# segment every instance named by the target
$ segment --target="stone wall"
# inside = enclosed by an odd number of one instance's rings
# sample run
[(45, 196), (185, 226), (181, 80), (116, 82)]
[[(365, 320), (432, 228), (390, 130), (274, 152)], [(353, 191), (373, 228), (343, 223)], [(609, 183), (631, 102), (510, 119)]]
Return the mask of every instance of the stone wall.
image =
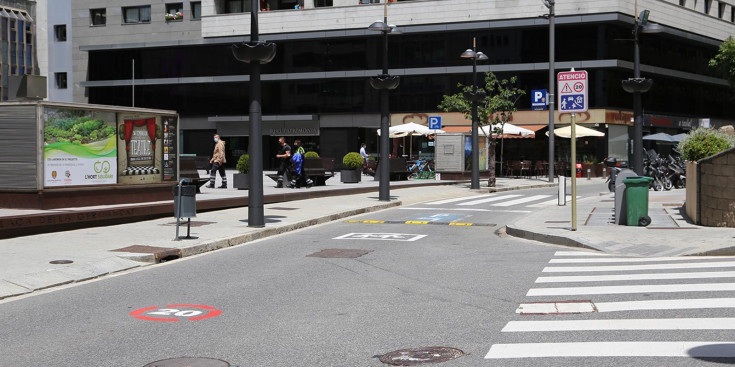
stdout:
[(698, 181), (699, 190), (698, 199), (699, 215), (699, 224), (706, 226), (725, 227), (735, 227), (735, 148), (701, 160), (697, 164), (699, 175)]

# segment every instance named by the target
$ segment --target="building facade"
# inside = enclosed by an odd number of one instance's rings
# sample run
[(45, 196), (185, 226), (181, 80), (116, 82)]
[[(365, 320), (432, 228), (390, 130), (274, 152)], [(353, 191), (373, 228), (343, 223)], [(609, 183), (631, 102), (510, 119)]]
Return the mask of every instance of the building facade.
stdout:
[[(155, 1), (71, 0), (72, 61), (74, 69), (68, 82), (74, 101), (176, 110), (180, 113), (183, 153), (211, 154), (210, 137), (215, 131), (226, 138), (236, 155), (247, 148), (248, 120), (248, 65), (234, 60), (230, 45), (249, 40), (250, 23), (249, 0)], [(580, 120), (609, 134), (599, 149), (617, 155), (626, 154), (633, 97), (621, 89), (620, 81), (633, 75), (633, 46), (630, 41), (636, 12), (650, 10), (649, 22), (663, 25), (663, 33), (640, 35), (642, 75), (656, 80), (651, 91), (643, 95), (647, 131), (681, 132), (697, 126), (701, 118), (716, 126), (735, 119), (735, 106), (728, 83), (706, 65), (724, 39), (735, 34), (735, 0), (594, 0), (590, 1), (556, 0), (556, 70), (583, 69), (589, 72), (590, 113)], [(277, 57), (263, 68), (264, 156), (270, 157), (278, 135), (298, 137), (323, 156), (340, 158), (345, 152), (356, 151), (363, 141), (375, 149), (379, 119), (379, 94), (369, 86), (368, 78), (381, 72), (381, 34), (368, 31), (366, 26), (383, 17), (384, 5), (375, 0), (263, 0), (259, 20), (261, 38), (278, 43)], [(478, 66), (478, 72), (492, 71), (502, 78), (518, 75), (518, 87), (529, 92), (518, 104), (519, 110), (530, 110), (530, 90), (548, 88), (548, 21), (540, 16), (548, 12), (541, 0), (399, 0), (388, 5), (388, 22), (399, 26), (403, 32), (389, 37), (390, 72), (401, 76), (401, 86), (390, 93), (391, 113), (405, 115), (434, 113), (443, 95), (457, 92), (457, 83), (470, 84), (471, 65), (458, 56), (477, 39), (477, 48), (489, 56), (489, 62)], [(517, 124), (548, 124), (548, 111), (528, 111)], [(567, 122), (568, 118), (557, 114), (557, 123)]]

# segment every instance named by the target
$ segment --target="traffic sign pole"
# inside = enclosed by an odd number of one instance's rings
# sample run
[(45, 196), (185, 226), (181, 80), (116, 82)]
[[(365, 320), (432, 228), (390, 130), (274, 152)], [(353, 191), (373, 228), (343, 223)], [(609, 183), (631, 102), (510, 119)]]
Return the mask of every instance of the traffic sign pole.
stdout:
[(572, 231), (576, 231), (577, 229), (576, 190), (576, 122), (576, 113), (572, 112), (571, 117), (571, 164), (572, 168), (571, 181), (571, 201), (572, 217), (571, 221), (572, 227), (571, 226)]

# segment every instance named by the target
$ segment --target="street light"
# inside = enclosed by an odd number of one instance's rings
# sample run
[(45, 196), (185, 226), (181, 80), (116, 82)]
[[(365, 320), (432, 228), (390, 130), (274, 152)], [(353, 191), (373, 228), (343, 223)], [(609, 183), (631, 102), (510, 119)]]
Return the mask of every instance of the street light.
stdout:
[(622, 87), (626, 92), (633, 93), (634, 99), (634, 124), (633, 159), (633, 170), (639, 175), (643, 176), (643, 156), (642, 127), (643, 123), (641, 94), (647, 92), (652, 87), (653, 79), (641, 78), (640, 73), (639, 33), (659, 33), (663, 31), (663, 27), (657, 24), (648, 24), (649, 10), (644, 10), (636, 17), (633, 31), (634, 51), (634, 77), (622, 81)]
[(250, 166), (248, 204), (248, 227), (265, 227), (264, 214), (263, 181), (262, 133), (261, 128), (262, 119), (261, 100), (261, 64), (269, 63), (275, 57), (277, 49), (275, 43), (259, 40), (258, 18), (259, 0), (251, 0), (251, 24), (250, 41), (232, 45), (233, 56), (238, 60), (250, 64), (250, 74), (249, 137), (249, 144), (248, 149), (250, 157)]
[(384, 4), (384, 17), (382, 21), (378, 20), (372, 23), (368, 28), (368, 30), (382, 33), (383, 39), (382, 74), (375, 76), (370, 79), (370, 83), (373, 88), (380, 91), (381, 122), (380, 127), (380, 147), (379, 152), (380, 162), (377, 173), (379, 176), (379, 201), (390, 201), (390, 187), (389, 132), (390, 121), (389, 114), (389, 91), (397, 88), (400, 82), (399, 76), (388, 74), (388, 34), (392, 33), (396, 34), (401, 33), (395, 25), (389, 25), (387, 19), (387, 0)]
[(554, 129), (555, 117), (554, 113), (555, 93), (555, 7), (555, 0), (543, 0), (545, 5), (549, 10), (548, 18), (549, 20), (549, 69), (548, 74), (549, 82), (547, 98), (549, 111), (549, 125), (548, 129), (549, 135), (549, 149), (548, 147), (549, 157), (548, 174), (550, 183), (554, 183), (554, 164), (555, 160), (554, 151)]
[(479, 189), (479, 165), (478, 134), (478, 121), (477, 102), (484, 97), (484, 90), (482, 93), (478, 93), (477, 84), (477, 72), (476, 68), (478, 60), (483, 61), (488, 60), (488, 56), (483, 53), (476, 50), (476, 38), (473, 37), (473, 48), (463, 52), (460, 57), (463, 58), (472, 60), (473, 86), (473, 90), (470, 95), (471, 103), (472, 130), (471, 133), (472, 144), (471, 161), (471, 185), (470, 189)]

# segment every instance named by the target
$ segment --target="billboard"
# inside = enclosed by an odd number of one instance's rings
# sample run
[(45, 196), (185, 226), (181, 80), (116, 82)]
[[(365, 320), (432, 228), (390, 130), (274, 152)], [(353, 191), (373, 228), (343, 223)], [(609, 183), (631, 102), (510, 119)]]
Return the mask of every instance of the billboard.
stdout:
[(49, 107), (44, 107), (42, 118), (44, 129), (44, 147), (43, 151), (44, 167), (44, 186), (52, 187), (117, 184), (117, 144), (114, 112), (107, 112)]
[(163, 166), (163, 155), (168, 154), (167, 147), (163, 147), (163, 134), (162, 117), (158, 115), (125, 113), (119, 113), (117, 123), (118, 142), (120, 149), (117, 156), (118, 178), (118, 184), (137, 184), (158, 183), (162, 182)]

